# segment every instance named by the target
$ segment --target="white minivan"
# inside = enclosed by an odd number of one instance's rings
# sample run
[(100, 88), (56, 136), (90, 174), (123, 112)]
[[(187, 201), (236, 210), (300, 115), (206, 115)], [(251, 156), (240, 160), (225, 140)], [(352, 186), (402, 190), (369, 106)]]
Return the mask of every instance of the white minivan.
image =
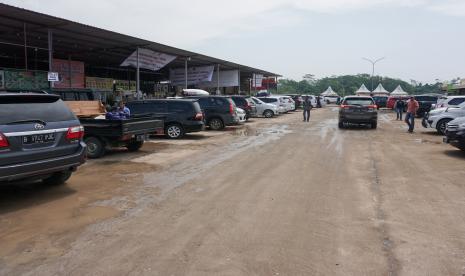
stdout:
[(289, 111), (284, 102), (284, 99), (282, 99), (282, 96), (270, 96), (268, 97), (259, 97), (257, 98), (263, 101), (263, 102), (275, 105), (278, 109), (278, 111), (280, 114), (285, 113)]

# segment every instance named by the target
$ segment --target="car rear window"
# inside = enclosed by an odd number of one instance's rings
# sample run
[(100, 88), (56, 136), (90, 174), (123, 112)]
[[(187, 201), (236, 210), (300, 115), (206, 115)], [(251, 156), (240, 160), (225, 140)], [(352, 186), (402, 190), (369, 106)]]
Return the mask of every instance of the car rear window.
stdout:
[(275, 98), (261, 98), (259, 99), (266, 103), (270, 103), (277, 102), (277, 99)]
[(437, 101), (438, 98), (433, 96), (417, 96), (414, 98), (418, 101), (433, 101), (431, 102)]
[(362, 105), (360, 106), (372, 105), (374, 104), (373, 100), (370, 98), (347, 98), (349, 99), (345, 99), (343, 104), (346, 105)]
[(236, 105), (241, 106), (245, 106), (247, 101), (246, 100), (245, 98), (239, 97), (232, 97), (233, 100)]
[(131, 113), (136, 114), (158, 113), (162, 113), (166, 112), (166, 102), (160, 101), (161, 102), (155, 101), (150, 101), (146, 102), (131, 102), (126, 104), (126, 106), (130, 109)]
[(465, 100), (465, 98), (454, 98), (448, 102), (448, 105), (458, 105), (464, 102)]
[(0, 124), (6, 124), (20, 121), (31, 120), (40, 120), (46, 122), (52, 122), (76, 120), (75, 116), (62, 100), (57, 97), (45, 97), (29, 96), (25, 97), (15, 96), (8, 96), (6, 97), (0, 97)]
[(192, 106), (190, 102), (171, 101), (168, 101), (168, 111), (171, 112), (192, 112)]

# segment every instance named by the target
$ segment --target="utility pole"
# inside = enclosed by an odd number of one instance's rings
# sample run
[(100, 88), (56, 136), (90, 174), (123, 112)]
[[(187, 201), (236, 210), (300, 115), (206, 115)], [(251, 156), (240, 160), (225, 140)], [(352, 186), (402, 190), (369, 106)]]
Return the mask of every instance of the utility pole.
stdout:
[(362, 58), (362, 59), (367, 61), (371, 63), (372, 65), (371, 84), (371, 91), (375, 90), (374, 89), (374, 85), (373, 81), (375, 69), (375, 64), (384, 59), (386, 58), (384, 57), (381, 58), (377, 59), (378, 60), (373, 60), (366, 58)]

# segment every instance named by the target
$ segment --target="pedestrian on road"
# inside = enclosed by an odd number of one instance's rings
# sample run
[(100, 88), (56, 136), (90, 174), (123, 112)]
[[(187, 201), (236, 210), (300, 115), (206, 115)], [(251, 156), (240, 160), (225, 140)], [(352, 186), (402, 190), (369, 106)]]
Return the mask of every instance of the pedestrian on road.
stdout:
[(321, 108), (322, 107), (321, 102), (320, 96), (317, 96), (316, 98), (317, 104), (317, 108)]
[(394, 107), (396, 111), (397, 116), (396, 120), (402, 120), (402, 117), (405, 106), (405, 103), (400, 97), (396, 102)]
[(405, 121), (409, 127), (408, 132), (413, 134), (415, 121), (415, 116), (419, 108), (419, 104), (415, 99), (412, 95), (407, 103), (407, 112), (405, 117)]
[(305, 122), (309, 122), (310, 116), (310, 111), (313, 107), (311, 103), (309, 95), (304, 97), (303, 106), (303, 121)]

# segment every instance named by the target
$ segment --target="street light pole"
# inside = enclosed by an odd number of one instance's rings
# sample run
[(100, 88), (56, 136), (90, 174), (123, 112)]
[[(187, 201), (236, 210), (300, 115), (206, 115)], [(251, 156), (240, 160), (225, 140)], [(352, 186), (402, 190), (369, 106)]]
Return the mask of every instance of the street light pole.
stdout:
[(373, 81), (375, 69), (375, 64), (384, 59), (386, 58), (384, 57), (380, 58), (376, 60), (372, 60), (367, 58), (361, 58), (371, 63), (372, 64), (372, 68), (371, 83), (371, 91), (375, 90), (374, 89), (374, 85)]

